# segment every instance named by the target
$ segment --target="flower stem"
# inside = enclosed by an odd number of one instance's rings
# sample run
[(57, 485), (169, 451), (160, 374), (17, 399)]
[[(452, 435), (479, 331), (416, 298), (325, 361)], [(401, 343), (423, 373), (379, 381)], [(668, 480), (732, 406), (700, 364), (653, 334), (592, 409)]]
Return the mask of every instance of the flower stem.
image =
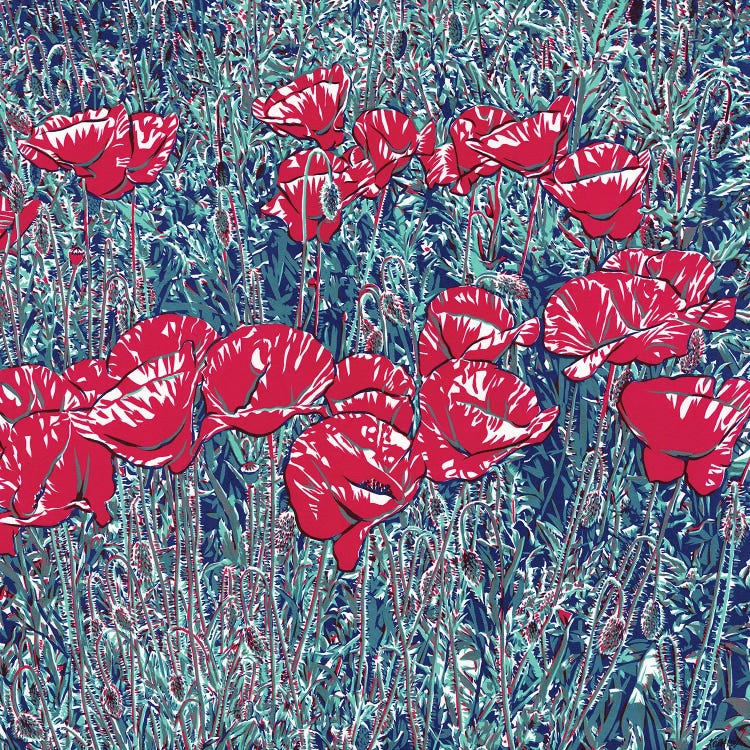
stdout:
[(534, 220), (540, 193), (541, 185), (540, 181), (536, 179), (536, 185), (528, 222), (527, 232), (522, 256), (517, 275), (522, 276), (526, 261), (533, 228)]

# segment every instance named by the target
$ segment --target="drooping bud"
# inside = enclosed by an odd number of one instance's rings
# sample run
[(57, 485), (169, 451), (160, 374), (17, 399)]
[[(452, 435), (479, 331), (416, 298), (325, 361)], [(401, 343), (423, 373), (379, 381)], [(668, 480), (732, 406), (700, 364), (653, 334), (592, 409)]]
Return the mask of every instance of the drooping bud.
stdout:
[(643, 636), (651, 640), (658, 638), (662, 631), (663, 627), (663, 607), (655, 598), (651, 598), (644, 604), (641, 615), (640, 623)]
[(711, 134), (708, 147), (709, 155), (712, 160), (717, 158), (725, 148), (731, 135), (731, 123), (727, 120), (720, 120), (715, 125)]
[(461, 42), (463, 35), (463, 27), (459, 16), (455, 12), (448, 15), (447, 26), (447, 34), (450, 44), (457, 45)]
[(341, 202), (339, 190), (334, 181), (328, 177), (324, 182), (321, 188), (320, 199), (323, 214), (327, 220), (331, 221), (336, 218), (341, 209)]
[(467, 581), (473, 585), (477, 584), (481, 581), (483, 574), (483, 565), (481, 559), (474, 549), (465, 549), (461, 554), (458, 562), (460, 571)]
[(385, 318), (394, 324), (404, 326), (408, 324), (408, 316), (404, 302), (394, 291), (386, 290), (381, 294), (380, 301), (380, 308)]
[(406, 31), (403, 29), (399, 29), (394, 34), (391, 47), (391, 52), (396, 60), (400, 60), (406, 52), (408, 40)]
[(25, 190), (23, 185), (17, 176), (14, 173), (11, 177), (7, 192), (11, 210), (16, 214), (20, 214), (23, 210), (25, 198)]
[(102, 690), (101, 697), (101, 703), (104, 713), (116, 719), (122, 717), (123, 703), (122, 696), (119, 690), (111, 683), (106, 683)]
[(13, 733), (20, 739), (25, 742), (37, 742), (45, 739), (46, 735), (44, 727), (39, 719), (30, 713), (26, 712), (22, 712), (14, 717), (13, 728)]
[(625, 633), (625, 620), (618, 614), (612, 614), (606, 620), (598, 638), (598, 649), (601, 655), (613, 654), (623, 644)]

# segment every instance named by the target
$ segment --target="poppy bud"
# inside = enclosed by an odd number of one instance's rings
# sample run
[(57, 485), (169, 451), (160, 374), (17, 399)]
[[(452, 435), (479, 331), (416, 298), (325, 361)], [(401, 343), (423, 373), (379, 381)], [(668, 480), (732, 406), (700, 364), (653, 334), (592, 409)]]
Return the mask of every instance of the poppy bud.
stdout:
[(722, 521), (721, 535), (725, 542), (730, 543), (738, 544), (742, 542), (747, 534), (748, 528), (748, 522), (744, 510), (738, 506), (736, 508), (734, 502), (730, 501), (726, 508)]
[(184, 700), (186, 694), (184, 678), (180, 672), (175, 672), (170, 676), (169, 683), (169, 691), (175, 701), (180, 702)]
[(328, 177), (324, 182), (321, 188), (320, 195), (320, 201), (324, 216), (327, 220), (331, 221), (335, 219), (341, 209), (341, 204), (340, 193), (334, 181)]
[(408, 323), (408, 318), (404, 303), (402, 299), (392, 291), (386, 291), (381, 295), (380, 302), (381, 310), (385, 318), (394, 324), (404, 326)]
[(26, 111), (19, 108), (9, 109), (7, 115), (7, 120), (11, 127), (26, 136), (30, 134), (33, 128), (33, 123)]
[(23, 209), (25, 196), (25, 190), (21, 182), (16, 175), (12, 175), (8, 189), (8, 197), (11, 210), (16, 214), (20, 214)]
[(78, 246), (73, 246), (69, 251), (68, 255), (70, 264), (73, 268), (79, 265), (85, 260), (85, 253), (83, 249)]
[(719, 156), (726, 146), (731, 134), (731, 126), (729, 120), (721, 120), (715, 125), (711, 134), (708, 148), (710, 159), (715, 159)]
[(656, 599), (652, 598), (647, 601), (643, 606), (640, 623), (643, 634), (646, 638), (652, 640), (656, 638), (660, 635), (663, 628), (663, 610), (662, 606)]
[(14, 716), (13, 729), (13, 733), (20, 739), (25, 742), (37, 742), (46, 738), (46, 734), (45, 730), (39, 719), (30, 713), (24, 712)]
[(104, 713), (116, 719), (122, 716), (123, 705), (122, 696), (119, 690), (111, 683), (107, 683), (102, 690), (101, 697), (101, 703)]
[(224, 187), (228, 185), (230, 180), (231, 174), (228, 164), (225, 161), (221, 160), (217, 163), (216, 170), (216, 181), (219, 186)]
[(464, 577), (472, 584), (478, 584), (482, 578), (483, 568), (481, 559), (477, 553), (471, 549), (465, 549), (462, 553), (459, 559), (459, 568)]
[(365, 352), (373, 354), (381, 353), (384, 343), (384, 338), (382, 332), (375, 327), (368, 335), (365, 341)]
[(399, 29), (394, 35), (392, 40), (391, 51), (396, 60), (400, 60), (404, 55), (407, 49), (407, 44), (408, 40), (406, 32), (404, 29)]
[(447, 28), (447, 33), (450, 44), (457, 45), (461, 42), (463, 34), (463, 30), (459, 15), (452, 13), (448, 15)]
[(44, 88), (43, 83), (39, 75), (33, 72), (27, 76), (27, 83), (29, 90), (32, 95), (40, 98), (44, 98)]
[(625, 622), (623, 618), (617, 614), (613, 614), (606, 620), (598, 640), (598, 650), (602, 655), (613, 654), (620, 647), (624, 640), (625, 632)]
[(671, 165), (665, 153), (660, 160), (657, 175), (659, 182), (663, 187), (667, 187), (672, 184), (674, 177), (674, 173)]
[(71, 91), (69, 82), (65, 79), (61, 78), (56, 87), (56, 94), (60, 105), (65, 106), (69, 104), (71, 97)]

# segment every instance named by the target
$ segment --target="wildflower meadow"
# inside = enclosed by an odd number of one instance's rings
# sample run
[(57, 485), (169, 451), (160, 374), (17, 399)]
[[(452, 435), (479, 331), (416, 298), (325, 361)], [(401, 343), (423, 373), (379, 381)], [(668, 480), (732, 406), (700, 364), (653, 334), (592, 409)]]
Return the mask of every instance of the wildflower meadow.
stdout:
[(750, 555), (747, 478), (750, 467), (750, 5), (740, 0), (0, 0), (0, 749), (57, 750), (711, 750), (750, 747)]

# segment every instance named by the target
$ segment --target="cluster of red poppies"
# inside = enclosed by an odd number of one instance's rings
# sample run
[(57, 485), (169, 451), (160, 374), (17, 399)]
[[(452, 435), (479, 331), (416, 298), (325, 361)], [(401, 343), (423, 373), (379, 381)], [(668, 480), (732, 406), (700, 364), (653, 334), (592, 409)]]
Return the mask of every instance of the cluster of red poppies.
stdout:
[(166, 164), (175, 143), (178, 121), (175, 115), (164, 117), (148, 112), (127, 113), (124, 106), (120, 104), (111, 109), (86, 110), (72, 115), (54, 115), (33, 129), (27, 139), (19, 141), (18, 146), (22, 155), (38, 167), (47, 171), (71, 170), (84, 181), (88, 192), (102, 199), (111, 200), (119, 198), (134, 189), (136, 184), (152, 184)]
[(591, 237), (626, 238), (635, 232), (641, 222), (642, 189), (648, 174), (649, 151), (634, 155), (621, 145), (605, 142), (591, 143), (568, 155), (568, 130), (574, 113), (574, 101), (565, 95), (556, 99), (547, 111), (519, 120), (497, 106), (474, 106), (461, 113), (449, 128), (450, 141), (435, 147), (436, 127), (431, 121), (420, 132), (409, 117), (395, 110), (384, 108), (363, 111), (354, 124), (352, 135), (356, 144), (337, 157), (332, 150), (344, 142), (344, 113), (350, 82), (339, 64), (297, 78), (265, 99), (255, 100), (252, 114), (280, 133), (317, 141), (320, 148), (296, 152), (281, 163), (278, 174), (279, 193), (261, 209), (264, 213), (283, 219), (293, 240), (302, 241), (317, 238), (327, 243), (341, 225), (341, 210), (357, 198), (376, 198), (393, 176), (404, 170), (413, 157), (418, 157), (424, 167), (427, 187), (450, 186), (451, 191), (465, 196), (480, 178), (496, 174), (503, 166), (530, 178), (538, 178), (545, 190), (580, 220), (584, 231)]
[[(500, 299), (483, 290), (462, 287), (443, 293), (433, 301), (419, 347), (420, 367), (426, 378), (419, 395), (422, 420), (412, 441), (414, 384), (408, 372), (380, 355), (356, 354), (334, 365), (333, 356), (308, 333), (280, 324), (243, 326), (222, 339), (205, 321), (169, 313), (139, 323), (117, 341), (107, 358), (81, 361), (58, 374), (40, 365), (25, 365), (0, 372), (0, 492), (7, 508), (0, 516), (0, 552), (13, 553), (13, 539), (20, 527), (57, 525), (77, 508), (92, 512), (101, 524), (110, 519), (106, 504), (113, 494), (113, 464), (116, 456), (144, 468), (165, 466), (177, 473), (188, 467), (202, 441), (229, 427), (254, 436), (270, 435), (294, 415), (315, 414), (325, 418), (304, 431), (293, 445), (286, 473), (290, 499), (303, 532), (318, 539), (339, 536), (334, 548), (341, 568), (353, 569), (365, 532), (414, 498), (421, 477), (475, 479), (512, 451), (542, 441), (551, 430), (558, 408), (540, 412), (534, 393), (518, 379), (490, 362), (513, 343), (531, 344), (540, 333), (537, 319), (516, 327)], [(200, 387), (205, 414), (196, 439), (193, 430), (194, 401)]]

